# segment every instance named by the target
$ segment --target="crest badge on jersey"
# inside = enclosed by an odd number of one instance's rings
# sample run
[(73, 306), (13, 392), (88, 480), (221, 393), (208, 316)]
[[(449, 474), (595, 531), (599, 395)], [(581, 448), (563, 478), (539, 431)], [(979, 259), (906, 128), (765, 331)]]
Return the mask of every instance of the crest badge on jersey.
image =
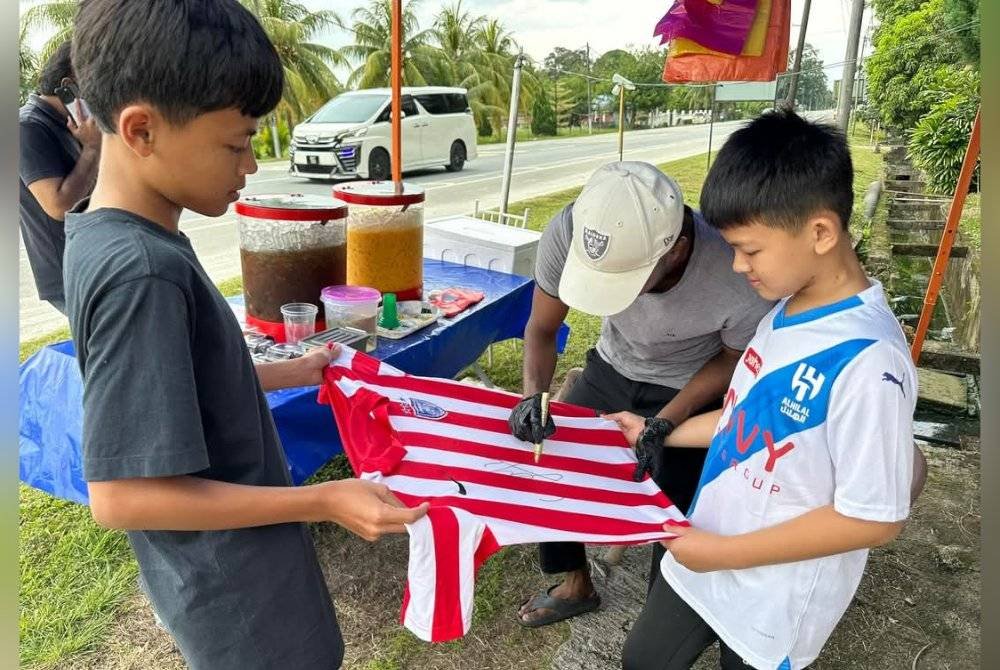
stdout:
[(447, 412), (439, 406), (426, 400), (411, 397), (401, 399), (404, 411), (418, 417), (433, 420), (439, 420), (447, 416)]

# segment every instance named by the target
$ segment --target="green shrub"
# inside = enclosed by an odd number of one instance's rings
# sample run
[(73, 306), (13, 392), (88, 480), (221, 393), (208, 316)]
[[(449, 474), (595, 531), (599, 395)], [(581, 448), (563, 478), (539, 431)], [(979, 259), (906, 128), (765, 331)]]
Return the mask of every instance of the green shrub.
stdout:
[[(938, 91), (939, 101), (921, 118), (912, 131), (908, 143), (909, 153), (915, 165), (927, 175), (928, 187), (935, 192), (949, 194), (954, 191), (967, 147), (974, 119), (979, 106), (979, 74), (969, 70), (964, 70), (948, 82), (949, 91)], [(972, 191), (978, 191), (978, 167), (973, 176)]]

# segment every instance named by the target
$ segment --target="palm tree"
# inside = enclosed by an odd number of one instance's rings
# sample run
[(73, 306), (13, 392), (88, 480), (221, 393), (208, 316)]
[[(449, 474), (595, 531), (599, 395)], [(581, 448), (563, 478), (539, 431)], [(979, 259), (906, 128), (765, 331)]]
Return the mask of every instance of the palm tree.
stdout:
[[(274, 114), (283, 118), (289, 127), (311, 113), (342, 90), (342, 86), (331, 68), (348, 65), (346, 57), (337, 50), (311, 41), (322, 29), (341, 25), (342, 21), (334, 11), (326, 10), (313, 12), (294, 0), (243, 0), (243, 4), (255, 14), (276, 50), (284, 70), (285, 84), (282, 100)], [(272, 119), (272, 132), (276, 132)]]
[(22, 23), (19, 32), (18, 59), (19, 63), (19, 104), (24, 104), (31, 92), (35, 90), (39, 65), (37, 56), (28, 43), (25, 27)]
[(21, 16), (20, 25), (21, 43), (25, 44), (25, 38), (36, 30), (55, 30), (54, 34), (47, 41), (37, 53), (37, 61), (39, 65), (45, 63), (58, 46), (71, 38), (73, 27), (79, 4), (78, 0), (49, 0), (29, 7)]
[[(391, 64), (392, 0), (372, 0), (368, 6), (356, 9), (352, 14), (353, 23), (349, 29), (354, 35), (354, 44), (344, 47), (341, 52), (359, 63), (348, 78), (348, 85), (357, 88), (369, 88), (389, 85)], [(428, 44), (432, 34), (429, 30), (420, 30), (415, 10), (419, 0), (411, 0), (404, 5), (402, 20), (402, 54), (403, 58), (402, 79), (404, 85), (428, 85), (428, 75), (433, 82), (440, 83), (438, 77), (447, 75), (442, 70), (439, 51)]]
[(433, 27), (430, 32), (436, 40), (439, 48), (449, 61), (456, 64), (477, 47), (473, 42), (473, 36), (484, 28), (486, 24), (486, 18), (482, 16), (474, 16), (462, 8), (462, 0), (457, 0), (453, 6), (443, 8), (437, 16)]
[[(489, 83), (492, 89), (497, 92), (496, 101), (501, 108), (493, 115), (493, 124), (496, 129), (502, 127), (502, 121), (509, 109), (515, 54), (520, 48), (513, 36), (498, 19), (490, 19), (482, 23), (471, 39), (475, 55), (475, 69), (481, 79)], [(535, 99), (540, 93), (540, 84), (531, 67), (522, 67), (521, 91), (519, 99), (519, 111), (531, 110)]]

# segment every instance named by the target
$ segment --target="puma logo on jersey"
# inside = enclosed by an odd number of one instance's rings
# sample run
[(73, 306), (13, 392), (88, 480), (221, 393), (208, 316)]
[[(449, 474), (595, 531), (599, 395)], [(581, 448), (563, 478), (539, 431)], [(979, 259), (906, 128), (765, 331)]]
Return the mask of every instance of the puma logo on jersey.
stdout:
[(457, 485), (459, 494), (465, 496), (463, 495), (467, 495), (467, 492), (463, 484), (452, 478), (449, 478)]
[(903, 376), (903, 380), (898, 379), (892, 374), (888, 372), (883, 372), (882, 377), (882, 381), (888, 382), (898, 386), (902, 393), (904, 398), (906, 397), (904, 385), (905, 375)]

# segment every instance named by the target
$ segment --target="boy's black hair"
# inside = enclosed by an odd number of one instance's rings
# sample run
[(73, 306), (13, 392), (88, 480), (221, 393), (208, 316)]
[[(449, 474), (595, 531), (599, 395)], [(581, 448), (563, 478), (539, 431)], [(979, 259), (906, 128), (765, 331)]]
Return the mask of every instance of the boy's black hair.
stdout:
[(236, 0), (82, 0), (74, 29), (72, 59), (83, 97), (104, 132), (114, 132), (117, 114), (127, 105), (142, 101), (153, 105), (172, 123), (181, 125), (206, 112), (234, 108), (248, 116), (258, 118), (274, 109), (282, 97), (283, 69), (275, 49), (257, 19)]
[(832, 126), (808, 121), (790, 111), (767, 112), (732, 134), (725, 143), (710, 169), (701, 192), (701, 212), (709, 224), (718, 229), (756, 223), (797, 232), (810, 216), (824, 210), (839, 216), (843, 230), (847, 230), (853, 206), (853, 167), (845, 135)]
[(63, 78), (74, 78), (74, 74), (71, 59), (71, 43), (67, 41), (58, 46), (45, 63), (38, 76), (38, 80), (36, 89), (39, 94), (46, 96), (55, 96), (55, 89), (59, 87)]

